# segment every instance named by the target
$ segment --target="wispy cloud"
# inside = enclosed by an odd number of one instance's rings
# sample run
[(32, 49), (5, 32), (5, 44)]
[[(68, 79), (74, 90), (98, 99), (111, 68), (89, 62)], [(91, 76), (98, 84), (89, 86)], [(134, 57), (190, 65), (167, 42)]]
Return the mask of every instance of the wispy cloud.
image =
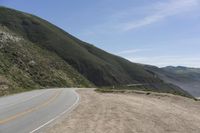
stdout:
[(127, 8), (129, 9), (121, 10), (118, 13), (112, 14), (107, 15), (107, 20), (105, 20), (105, 23), (98, 24), (93, 26), (89, 26), (91, 27), (82, 32), (83, 35), (88, 36), (88, 33), (92, 33), (92, 35), (97, 35), (113, 34), (113, 32), (120, 33), (133, 30), (137, 28), (140, 28), (160, 21), (176, 15), (180, 15), (194, 10), (199, 8), (200, 4), (200, 0), (164, 0), (166, 1), (152, 3), (152, 4), (139, 7), (133, 7), (133, 9)]
[(163, 3), (157, 3), (154, 7), (153, 5), (152, 10), (156, 10), (150, 15), (146, 16), (140, 20), (129, 22), (128, 22), (121, 24), (121, 27), (123, 27), (123, 30), (126, 31), (133, 30), (133, 29), (145, 26), (159, 21), (168, 17), (172, 16), (192, 10), (199, 5), (199, 0), (170, 0), (170, 1)]
[(157, 56), (153, 57), (140, 57), (126, 58), (129, 60), (133, 62), (141, 63), (144, 64), (148, 64), (155, 65), (160, 67), (172, 65), (175, 66), (183, 66), (196, 67), (200, 68), (200, 58), (192, 57), (175, 56)]
[(151, 49), (132, 49), (128, 50), (124, 50), (117, 53), (119, 55), (131, 54), (141, 52), (151, 51)]

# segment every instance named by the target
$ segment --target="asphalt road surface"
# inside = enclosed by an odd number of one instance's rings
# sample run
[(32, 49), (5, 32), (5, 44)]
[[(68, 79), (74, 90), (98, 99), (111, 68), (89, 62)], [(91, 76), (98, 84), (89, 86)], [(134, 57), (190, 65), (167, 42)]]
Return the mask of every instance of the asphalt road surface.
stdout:
[(40, 131), (47, 125), (54, 121), (56, 119), (60, 117), (65, 113), (66, 113), (72, 109), (78, 103), (79, 99), (79, 97), (75, 90), (71, 89), (66, 89), (62, 88), (64, 89), (49, 89), (32, 91), (14, 95), (3, 97), (0, 98), (0, 133), (36, 133)]

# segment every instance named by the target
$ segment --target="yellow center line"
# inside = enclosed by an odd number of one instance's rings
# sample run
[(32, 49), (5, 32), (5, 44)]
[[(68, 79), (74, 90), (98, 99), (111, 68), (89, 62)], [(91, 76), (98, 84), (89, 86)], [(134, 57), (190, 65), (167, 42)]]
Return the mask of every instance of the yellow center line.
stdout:
[(9, 122), (25, 115), (35, 111), (41, 108), (46, 106), (56, 99), (59, 95), (61, 92), (60, 90), (59, 92), (58, 92), (53, 95), (48, 99), (44, 102), (36, 106), (26, 110), (22, 112), (20, 112), (14, 115), (4, 119), (0, 120), (0, 125), (3, 124), (5, 124)]

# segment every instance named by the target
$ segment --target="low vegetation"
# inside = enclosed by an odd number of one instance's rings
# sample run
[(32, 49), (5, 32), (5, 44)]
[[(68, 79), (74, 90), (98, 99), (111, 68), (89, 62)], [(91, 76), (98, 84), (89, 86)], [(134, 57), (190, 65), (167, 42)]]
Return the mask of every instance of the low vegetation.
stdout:
[(100, 87), (105, 86), (123, 86), (129, 84), (150, 84), (147, 86), (142, 86), (135, 88), (133, 87), (128, 89), (152, 90), (159, 92), (164, 92), (188, 96), (188, 93), (173, 85), (168, 85), (157, 75), (152, 71), (140, 64), (134, 63), (122, 58), (106, 52), (92, 45), (82, 41), (67, 33), (61, 29), (42, 19), (33, 15), (11, 9), (0, 7), (0, 95), (2, 95), (40, 88), (59, 87), (89, 87), (96, 86)]
[(0, 95), (2, 95), (35, 89), (51, 87), (90, 87), (93, 85), (81, 75), (74, 69), (55, 54), (39, 47), (30, 42), (26, 40), (21, 36), (14, 33), (5, 27), (0, 25), (0, 35), (1, 33), (0, 40), (1, 44), (0, 53)]
[(104, 93), (113, 93), (111, 92), (118, 93), (125, 93), (129, 92), (140, 93), (140, 91), (144, 91), (148, 96), (151, 92), (164, 93), (168, 93), (176, 95), (178, 95), (190, 98), (194, 98), (194, 97), (190, 95), (190, 94), (185, 91), (184, 91), (178, 87), (175, 86), (171, 84), (161, 83), (163, 84), (149, 84), (141, 85), (143, 84), (139, 85), (125, 85), (117, 86), (107, 87), (103, 87), (96, 89), (96, 91)]
[(21, 36), (25, 39), (37, 46), (52, 52), (61, 58), (75, 69), (90, 81), (97, 86), (102, 86), (117, 85), (134, 83), (143, 82), (159, 82), (162, 81), (150, 72), (145, 70), (141, 65), (135, 63), (129, 62), (129, 61), (114, 55), (108, 53), (76, 38), (57, 27), (38, 17), (18, 11), (5, 8), (0, 8), (0, 24), (5, 26), (12, 31)]

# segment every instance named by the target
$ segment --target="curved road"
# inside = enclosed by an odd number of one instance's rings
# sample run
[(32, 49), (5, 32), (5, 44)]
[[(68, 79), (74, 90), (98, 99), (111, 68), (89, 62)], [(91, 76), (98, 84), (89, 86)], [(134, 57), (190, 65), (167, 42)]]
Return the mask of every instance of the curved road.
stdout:
[(79, 97), (75, 90), (66, 88), (68, 89), (49, 89), (37, 90), (9, 96), (3, 97), (0, 98), (0, 133), (36, 133), (38, 132), (44, 127), (53, 121), (58, 118), (63, 114), (67, 112), (73, 108), (78, 102), (79, 101)]

